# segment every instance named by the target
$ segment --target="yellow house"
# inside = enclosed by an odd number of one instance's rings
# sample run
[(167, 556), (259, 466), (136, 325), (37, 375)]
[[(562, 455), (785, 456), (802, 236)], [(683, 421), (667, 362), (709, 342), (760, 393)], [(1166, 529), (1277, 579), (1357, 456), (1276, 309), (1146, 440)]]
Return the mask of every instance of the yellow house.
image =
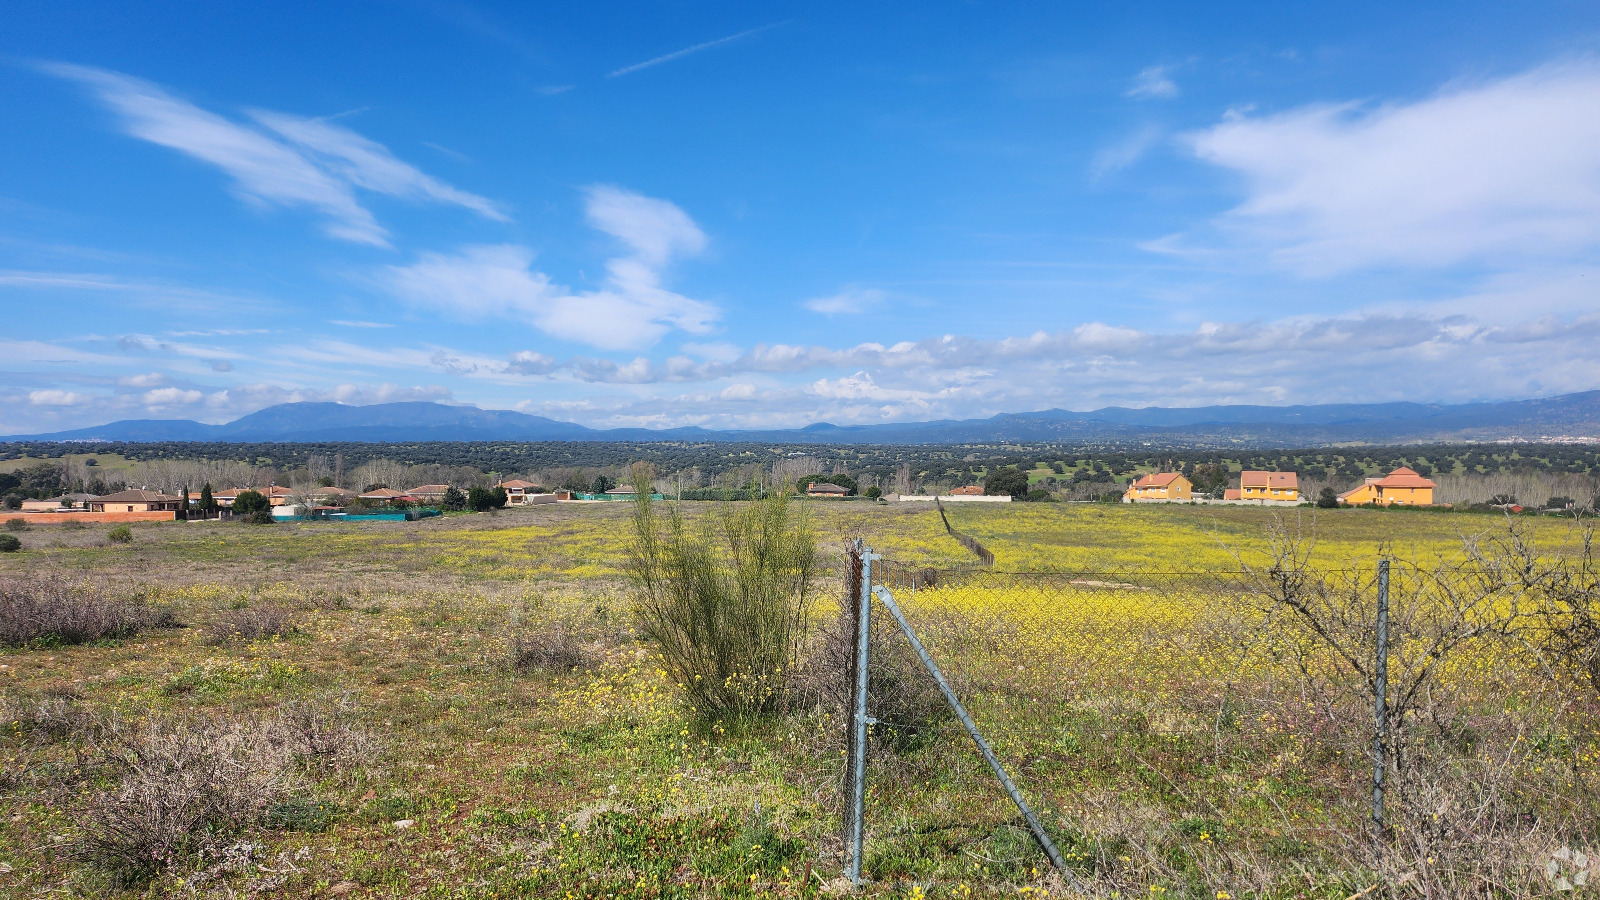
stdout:
[(1192, 499), (1192, 483), (1180, 473), (1165, 472), (1147, 474), (1130, 483), (1124, 495), (1124, 502), (1177, 501), (1188, 501)]
[(1246, 471), (1242, 471), (1238, 499), (1249, 500), (1267, 500), (1289, 502), (1299, 502), (1299, 496), (1297, 473), (1291, 472)]
[(1425, 506), (1433, 505), (1433, 489), (1438, 485), (1408, 467), (1400, 467), (1381, 478), (1369, 478), (1360, 486), (1342, 494), (1338, 498), (1341, 503), (1349, 505), (1402, 505)]

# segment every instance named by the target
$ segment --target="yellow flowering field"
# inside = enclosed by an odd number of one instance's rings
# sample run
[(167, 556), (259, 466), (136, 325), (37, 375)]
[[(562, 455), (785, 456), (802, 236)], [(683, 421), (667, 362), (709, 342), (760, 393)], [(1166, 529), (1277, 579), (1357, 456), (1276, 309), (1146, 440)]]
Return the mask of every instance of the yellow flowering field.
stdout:
[[(375, 525), (134, 525), (134, 542), (115, 546), (97, 531), (28, 531), (22, 553), (0, 557), (0, 578), (88, 582), (148, 607), (169, 609), (180, 627), (152, 627), (113, 640), (0, 648), (0, 693), (9, 722), (0, 751), (0, 895), (78, 897), (811, 897), (841, 890), (841, 710), (811, 702), (769, 719), (707, 723), (692, 716), (649, 647), (634, 635), (626, 568), (630, 509), (620, 505), (557, 506)], [(906, 611), (1079, 875), (1117, 896), (1345, 897), (1407, 873), (1386, 871), (1358, 846), (1370, 765), (1349, 701), (1316, 694), (1316, 652), (1270, 622), (1228, 571), (1266, 561), (1272, 528), (1304, 532), (1324, 565), (1369, 567), (1381, 551), (1420, 560), (1458, 555), (1464, 539), (1501, 526), (1493, 517), (1457, 514), (1060, 504), (973, 505), (949, 509), (950, 523), (995, 552), (995, 572), (896, 590)], [(77, 855), (94, 804), (118, 771), (98, 722), (271, 722), (297, 703), (317, 708), (368, 739), (374, 750), (349, 765), (293, 768), (268, 813), (211, 849), (162, 861), (148, 881), (119, 880)], [(896, 723), (884, 712), (871, 753), (866, 894), (886, 896), (1068, 896), (954, 719), (934, 705), (907, 703), (918, 723)], [(1538, 746), (1507, 763), (1531, 835), (1589, 781), (1597, 761), (1586, 721), (1520, 658), (1476, 652), (1450, 658), (1438, 681), (1454, 691), (1441, 730), (1463, 746), (1453, 777), (1478, 778), (1486, 750)], [(971, 567), (931, 505), (815, 502), (806, 506), (835, 572), (855, 536), (906, 567)], [(926, 692), (901, 647), (874, 671)], [(1567, 547), (1571, 523), (1540, 519), (1529, 526), (1548, 547)], [(1550, 846), (1590, 847), (1593, 835), (1549, 826)], [(830, 583), (815, 613), (819, 629), (836, 613), (839, 584)], [(259, 635), (237, 629), (275, 610), (287, 626)], [(702, 502), (689, 515), (712, 525), (720, 506)]]

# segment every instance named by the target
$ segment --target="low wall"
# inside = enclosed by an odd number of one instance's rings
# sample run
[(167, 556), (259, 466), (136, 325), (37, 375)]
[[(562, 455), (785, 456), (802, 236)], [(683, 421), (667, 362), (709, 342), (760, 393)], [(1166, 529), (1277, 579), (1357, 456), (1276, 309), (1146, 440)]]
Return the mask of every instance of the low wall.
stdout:
[[(60, 524), (76, 521), (86, 524), (125, 523), (167, 521), (175, 521), (177, 517), (176, 511), (113, 512), (65, 512), (59, 513), (37, 512), (22, 513), (19, 517), (31, 525)], [(11, 518), (0, 512), (0, 518)]]
[(936, 500), (947, 503), (954, 502), (970, 502), (1007, 503), (1012, 502), (1013, 497), (1009, 495), (904, 495), (900, 495), (898, 499), (903, 502), (932, 502)]

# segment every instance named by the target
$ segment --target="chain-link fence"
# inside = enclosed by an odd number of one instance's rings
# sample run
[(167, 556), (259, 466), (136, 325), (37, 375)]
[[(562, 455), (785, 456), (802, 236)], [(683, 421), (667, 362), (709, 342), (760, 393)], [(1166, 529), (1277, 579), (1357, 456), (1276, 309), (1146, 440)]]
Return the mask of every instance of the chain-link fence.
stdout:
[[(1495, 835), (1536, 831), (1540, 822), (1594, 825), (1588, 790), (1594, 724), (1573, 719), (1584, 695), (1539, 652), (1524, 587), (1477, 570), (1444, 572), (1376, 563), (1361, 569), (1313, 569), (1291, 558), (1264, 570), (1202, 571), (1159, 568), (1056, 572), (908, 566), (860, 549), (850, 557), (852, 609), (860, 617), (863, 561), (879, 594), (869, 607), (860, 844), (846, 802), (846, 848), (859, 848), (863, 875), (944, 883), (1054, 883), (1067, 890), (1217, 897), (1272, 891), (1313, 869), (1346, 888), (1402, 858), (1421, 867), (1467, 864), (1449, 855)], [(1014, 804), (962, 725), (966, 713), (1028, 805)], [(949, 703), (914, 645), (919, 642), (960, 705)], [(1053, 842), (1067, 871), (1055, 876), (1045, 850)], [(1048, 837), (1036, 839), (1025, 812), (1036, 810)]]

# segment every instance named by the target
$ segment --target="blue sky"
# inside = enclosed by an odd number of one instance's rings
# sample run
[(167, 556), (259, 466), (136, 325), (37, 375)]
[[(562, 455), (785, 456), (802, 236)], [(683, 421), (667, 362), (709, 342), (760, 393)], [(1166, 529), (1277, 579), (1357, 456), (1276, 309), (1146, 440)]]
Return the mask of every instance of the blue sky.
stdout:
[(1600, 387), (1600, 7), (1593, 3), (1344, 5), (1322, 9), (1279, 4), (574, 4), (568, 7), (415, 2), (328, 4), (7, 4), (0, 17), (0, 433), (40, 432), (127, 418), (227, 419), (284, 401), (429, 399), (535, 413), (595, 425), (758, 427), (918, 420), (1061, 407), (1524, 398)]

